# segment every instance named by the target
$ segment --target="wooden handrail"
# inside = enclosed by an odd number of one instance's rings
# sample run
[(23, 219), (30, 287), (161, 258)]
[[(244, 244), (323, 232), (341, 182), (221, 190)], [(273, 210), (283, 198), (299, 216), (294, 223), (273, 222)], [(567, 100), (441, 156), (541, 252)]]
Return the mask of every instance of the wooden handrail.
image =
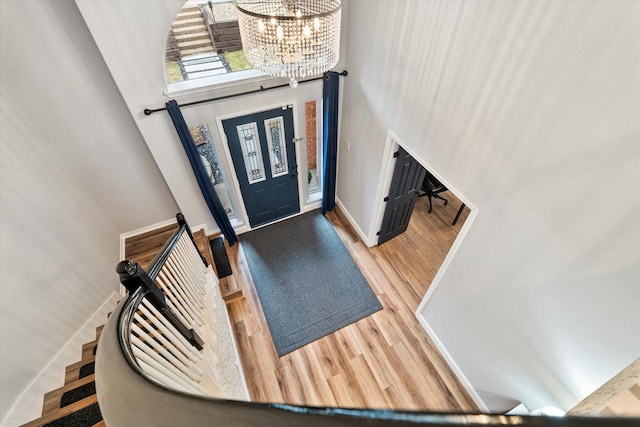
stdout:
[[(484, 426), (491, 425), (616, 427), (637, 426), (638, 419), (601, 417), (552, 417), (488, 414), (438, 413), (346, 408), (314, 407), (271, 403), (255, 403), (238, 400), (222, 399), (198, 393), (197, 385), (190, 391), (181, 391), (152, 378), (145, 370), (134, 352), (139, 352), (141, 343), (135, 350), (131, 338), (134, 319), (143, 324), (150, 318), (159, 318), (153, 307), (164, 304), (164, 295), (151, 278), (139, 265), (128, 261), (122, 261), (117, 269), (123, 283), (130, 291), (128, 296), (116, 307), (104, 328), (97, 351), (95, 375), (100, 409), (107, 426), (173, 427), (177, 425), (200, 426), (223, 425), (228, 427), (277, 426), (303, 425), (307, 427), (332, 426), (342, 427), (387, 426), (393, 427), (422, 425), (441, 426)], [(184, 248), (186, 238), (180, 243), (186, 221), (165, 246), (175, 248)], [(162, 352), (167, 350), (167, 341), (163, 338), (159, 344), (150, 346)], [(171, 331), (171, 336), (178, 337), (185, 355), (189, 353), (186, 342)], [(156, 261), (163, 264), (170, 258), (170, 254), (157, 257)], [(198, 263), (195, 252), (191, 252), (190, 263)], [(175, 383), (182, 383), (181, 379), (168, 372), (166, 376), (176, 378)], [(194, 359), (199, 353), (191, 355)], [(180, 355), (182, 361), (188, 360)]]
[(154, 258), (148, 273), (138, 264), (125, 259), (116, 265), (116, 270), (120, 277), (120, 282), (132, 293), (139, 288), (143, 289), (145, 296), (190, 343), (200, 351), (203, 347), (203, 341), (197, 333), (182, 322), (179, 317), (167, 304), (164, 293), (154, 282), (160, 273), (184, 234), (188, 235), (204, 266), (208, 266), (206, 260), (199, 250), (194, 237), (182, 213), (177, 213), (176, 219), (179, 226)]
[(184, 216), (182, 213), (176, 214), (176, 219), (179, 226), (178, 228), (166, 242), (150, 264), (148, 275), (152, 280), (155, 280), (167, 259), (181, 237), (183, 233), (187, 233), (199, 255), (205, 267), (208, 266), (206, 259), (200, 252), (192, 232), (188, 225)]
[[(120, 282), (132, 293), (141, 288), (144, 295), (187, 340), (200, 351), (203, 347), (203, 341), (195, 331), (184, 324), (167, 304), (164, 295), (162, 291), (138, 263), (134, 263), (128, 260), (124, 260), (117, 265), (116, 270), (120, 276)], [(166, 261), (166, 257), (162, 262)]]
[(636, 427), (638, 420), (633, 418), (512, 416), (491, 414), (438, 413), (379, 410), (345, 408), (311, 407), (284, 404), (258, 403), (221, 399), (181, 392), (158, 384), (149, 379), (136, 363), (128, 342), (128, 332), (123, 326), (129, 323), (141, 298), (141, 291), (136, 291), (118, 305), (104, 328), (96, 358), (96, 388), (102, 414), (107, 426), (172, 427), (179, 425), (194, 427), (208, 427), (214, 425), (229, 427), (272, 427), (276, 426), (335, 427), (356, 427), (373, 426), (406, 427), (419, 425), (440, 426), (461, 426), (470, 427), (510, 425), (531, 426), (592, 427)]

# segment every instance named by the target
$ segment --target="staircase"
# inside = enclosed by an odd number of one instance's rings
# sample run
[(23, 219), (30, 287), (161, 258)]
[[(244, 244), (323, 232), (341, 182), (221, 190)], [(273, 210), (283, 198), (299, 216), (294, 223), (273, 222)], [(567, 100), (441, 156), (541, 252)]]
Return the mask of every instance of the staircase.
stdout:
[[(43, 400), (43, 408), (41, 417), (22, 425), (21, 427), (105, 427), (96, 396), (94, 368), (97, 347), (104, 325), (96, 328), (95, 340), (86, 343), (82, 346), (81, 359), (65, 368), (65, 381), (63, 386), (45, 394)], [(152, 261), (170, 237), (178, 229), (178, 224), (171, 224), (161, 228), (127, 238), (125, 242), (125, 252), (128, 259), (138, 263), (145, 268), (149, 268)], [(244, 296), (234, 276), (230, 276), (220, 281), (221, 295), (227, 304)], [(207, 236), (201, 228), (193, 234), (197, 248), (205, 257), (210, 265), (215, 265), (209, 241), (219, 236)]]
[(215, 53), (215, 49), (212, 42), (199, 6), (185, 7), (177, 14), (172, 26), (173, 35), (179, 52), (180, 58), (184, 59), (190, 56), (206, 53)]
[(41, 417), (21, 426), (26, 427), (100, 427), (107, 426), (102, 419), (96, 396), (94, 369), (96, 351), (103, 325), (96, 329), (96, 339), (83, 345), (81, 360), (66, 367), (65, 376), (65, 384), (61, 387), (45, 394), (43, 400), (43, 409)]
[[(209, 31), (208, 25), (214, 21), (207, 7), (189, 6), (182, 9), (173, 21), (167, 41), (167, 50), (166, 54), (167, 60), (179, 61), (183, 77), (186, 80), (213, 76), (229, 72), (225, 64), (217, 53)], [(203, 14), (207, 15), (206, 20)]]

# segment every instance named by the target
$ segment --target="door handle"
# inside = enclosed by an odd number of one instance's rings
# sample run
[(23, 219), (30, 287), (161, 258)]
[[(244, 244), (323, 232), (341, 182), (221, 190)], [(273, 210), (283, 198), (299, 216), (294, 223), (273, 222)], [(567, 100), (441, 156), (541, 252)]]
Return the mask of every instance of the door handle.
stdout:
[(297, 172), (292, 173), (290, 174), (290, 178), (294, 178), (297, 177)]

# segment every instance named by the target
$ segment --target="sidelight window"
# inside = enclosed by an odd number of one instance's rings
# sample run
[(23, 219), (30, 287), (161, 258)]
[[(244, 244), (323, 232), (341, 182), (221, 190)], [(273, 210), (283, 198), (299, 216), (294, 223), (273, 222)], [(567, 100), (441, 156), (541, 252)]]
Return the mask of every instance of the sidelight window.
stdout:
[(194, 126), (189, 129), (200, 156), (200, 158), (206, 170), (210, 180), (223, 206), (227, 215), (230, 219), (236, 217), (223, 169), (220, 162), (208, 125), (204, 124), (202, 125)]

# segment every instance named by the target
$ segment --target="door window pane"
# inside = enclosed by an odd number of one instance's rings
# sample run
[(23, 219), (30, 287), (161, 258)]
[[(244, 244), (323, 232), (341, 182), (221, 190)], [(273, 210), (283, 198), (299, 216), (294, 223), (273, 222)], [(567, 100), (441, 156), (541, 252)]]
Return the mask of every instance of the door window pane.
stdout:
[(237, 131), (240, 144), (242, 151), (249, 184), (263, 181), (266, 179), (259, 138), (257, 126), (256, 122), (253, 122), (237, 126)]
[(287, 156), (284, 132), (284, 125), (282, 117), (276, 117), (264, 121), (265, 130), (269, 152), (269, 157), (272, 175), (273, 178), (288, 174)]

